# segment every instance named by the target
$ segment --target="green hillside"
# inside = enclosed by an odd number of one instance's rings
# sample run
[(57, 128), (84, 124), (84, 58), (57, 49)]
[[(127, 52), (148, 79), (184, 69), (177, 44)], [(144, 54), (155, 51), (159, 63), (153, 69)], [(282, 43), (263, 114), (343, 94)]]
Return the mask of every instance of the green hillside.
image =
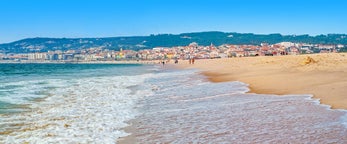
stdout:
[(184, 46), (196, 41), (200, 45), (210, 45), (212, 42), (214, 45), (231, 44), (245, 44), (258, 45), (261, 43), (267, 43), (272, 44), (286, 41), (287, 42), (305, 43), (314, 44), (347, 44), (347, 34), (333, 34), (313, 36), (305, 35), (292, 35), (270, 34), (266, 35), (249, 33), (204, 32), (196, 32), (197, 33), (168, 34), (164, 34), (145, 36), (118, 37), (100, 38), (29, 38), (5, 44), (0, 44), (0, 52), (5, 53), (18, 53), (41, 52), (45, 52), (51, 50), (76, 50), (97, 47), (113, 50), (118, 50), (121, 48), (135, 50), (146, 49), (156, 47), (163, 47)]

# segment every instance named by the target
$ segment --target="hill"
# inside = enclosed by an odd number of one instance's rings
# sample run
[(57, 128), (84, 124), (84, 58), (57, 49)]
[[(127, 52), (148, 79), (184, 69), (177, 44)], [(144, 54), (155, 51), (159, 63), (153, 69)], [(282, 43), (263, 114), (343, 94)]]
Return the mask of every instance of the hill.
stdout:
[(271, 34), (265, 35), (261, 34), (226, 32), (215, 32), (203, 32), (175, 34), (162, 34), (146, 36), (117, 37), (101, 38), (29, 38), (5, 44), (0, 44), (0, 52), (5, 53), (18, 53), (41, 52), (45, 52), (51, 50), (75, 50), (96, 47), (100, 47), (112, 50), (118, 50), (121, 48), (135, 50), (146, 49), (156, 47), (163, 47), (184, 46), (196, 41), (200, 45), (210, 45), (212, 42), (214, 45), (231, 44), (245, 44), (258, 45), (261, 43), (266, 43), (273, 44), (286, 41), (287, 42), (305, 43), (314, 44), (347, 44), (347, 34), (333, 34), (312, 36), (308, 35), (291, 35)]

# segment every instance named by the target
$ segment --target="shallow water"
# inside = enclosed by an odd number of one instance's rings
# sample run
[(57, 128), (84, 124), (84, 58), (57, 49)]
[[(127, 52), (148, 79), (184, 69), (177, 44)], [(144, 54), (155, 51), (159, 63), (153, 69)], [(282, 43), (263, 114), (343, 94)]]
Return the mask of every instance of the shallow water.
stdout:
[(142, 107), (139, 108), (142, 114), (137, 119), (136, 130), (133, 134), (139, 143), (347, 143), (346, 115), (346, 111), (338, 110), (331, 110), (328, 106), (320, 105), (318, 100), (312, 99), (310, 95), (290, 95), (284, 96), (249, 94), (245, 94), (248, 90), (247, 85), (239, 82), (213, 83), (205, 81), (203, 77), (195, 74), (194, 72), (182, 74), (176, 72), (169, 75), (162, 74), (160, 78), (149, 81), (154, 87), (158, 87), (154, 95), (148, 97), (141, 103)]
[[(346, 111), (338, 110), (331, 110), (328, 106), (320, 105), (318, 100), (312, 99), (310, 95), (281, 96), (271, 95), (245, 94), (249, 90), (248, 85), (240, 82), (210, 83), (195, 70), (176, 70), (164, 69), (158, 66), (125, 65), (121, 66), (107, 65), (61, 65), (37, 66), (39, 71), (14, 72), (8, 71), (0, 78), (4, 79), (0, 88), (0, 99), (2, 111), (0, 122), (0, 143), (116, 143), (118, 138), (130, 135), (122, 130), (130, 120), (136, 119), (137, 123), (134, 127), (136, 131), (132, 134), (138, 143), (347, 143), (347, 118)], [(45, 69), (55, 68), (54, 72)]]
[[(0, 143), (106, 143), (113, 143), (120, 137), (129, 135), (120, 129), (128, 125), (124, 122), (131, 119), (138, 113), (133, 109), (137, 100), (153, 91), (143, 89), (134, 91), (133, 88), (143, 84), (145, 79), (152, 76), (154, 71), (151, 67), (136, 65), (38, 65), (33, 64), (31, 65), (22, 65), (23, 70), (29, 66), (28, 70), (24, 70), (20, 71), (26, 75), (18, 74), (18, 70), (13, 70), (17, 73), (2, 75), (2, 78), (9, 77), (16, 77), (16, 81), (12, 81), (2, 82), (2, 90), (7, 92), (0, 95), (0, 101), (5, 104), (12, 106), (1, 105), (3, 112), (0, 121)], [(29, 68), (40, 67), (40, 71), (33, 71)], [(46, 73), (51, 68), (56, 68), (54, 73)], [(17, 65), (13, 67), (22, 67)]]

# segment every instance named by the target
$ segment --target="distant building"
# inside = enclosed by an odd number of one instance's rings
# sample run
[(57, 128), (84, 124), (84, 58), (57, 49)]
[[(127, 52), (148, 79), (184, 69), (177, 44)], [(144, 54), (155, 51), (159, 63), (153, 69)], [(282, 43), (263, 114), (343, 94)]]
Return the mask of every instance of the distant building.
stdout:
[(280, 42), (282, 43), (278, 43), (278, 45), (283, 46), (286, 48), (288, 48), (296, 45), (294, 44), (296, 43), (288, 42)]
[(29, 53), (28, 56), (28, 60), (44, 60), (48, 59), (47, 53)]

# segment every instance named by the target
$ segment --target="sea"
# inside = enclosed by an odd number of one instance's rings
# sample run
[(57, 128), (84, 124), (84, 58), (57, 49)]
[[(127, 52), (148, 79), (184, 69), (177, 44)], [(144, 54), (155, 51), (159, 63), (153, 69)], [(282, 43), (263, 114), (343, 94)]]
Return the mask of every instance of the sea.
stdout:
[[(330, 109), (330, 105), (321, 105), (318, 99), (313, 99), (311, 94), (295, 95), (270, 95), (247, 93), (249, 89), (248, 84), (236, 81), (232, 82), (212, 83), (196, 69), (175, 69), (169, 66), (143, 64), (0, 64), (0, 143), (10, 144), (25, 143), (83, 143), (119, 143), (123, 137), (130, 136), (135, 138), (135, 143), (312, 143), (317, 144), (336, 143), (347, 144), (347, 110)], [(124, 127), (132, 127), (132, 131), (124, 131)]]

